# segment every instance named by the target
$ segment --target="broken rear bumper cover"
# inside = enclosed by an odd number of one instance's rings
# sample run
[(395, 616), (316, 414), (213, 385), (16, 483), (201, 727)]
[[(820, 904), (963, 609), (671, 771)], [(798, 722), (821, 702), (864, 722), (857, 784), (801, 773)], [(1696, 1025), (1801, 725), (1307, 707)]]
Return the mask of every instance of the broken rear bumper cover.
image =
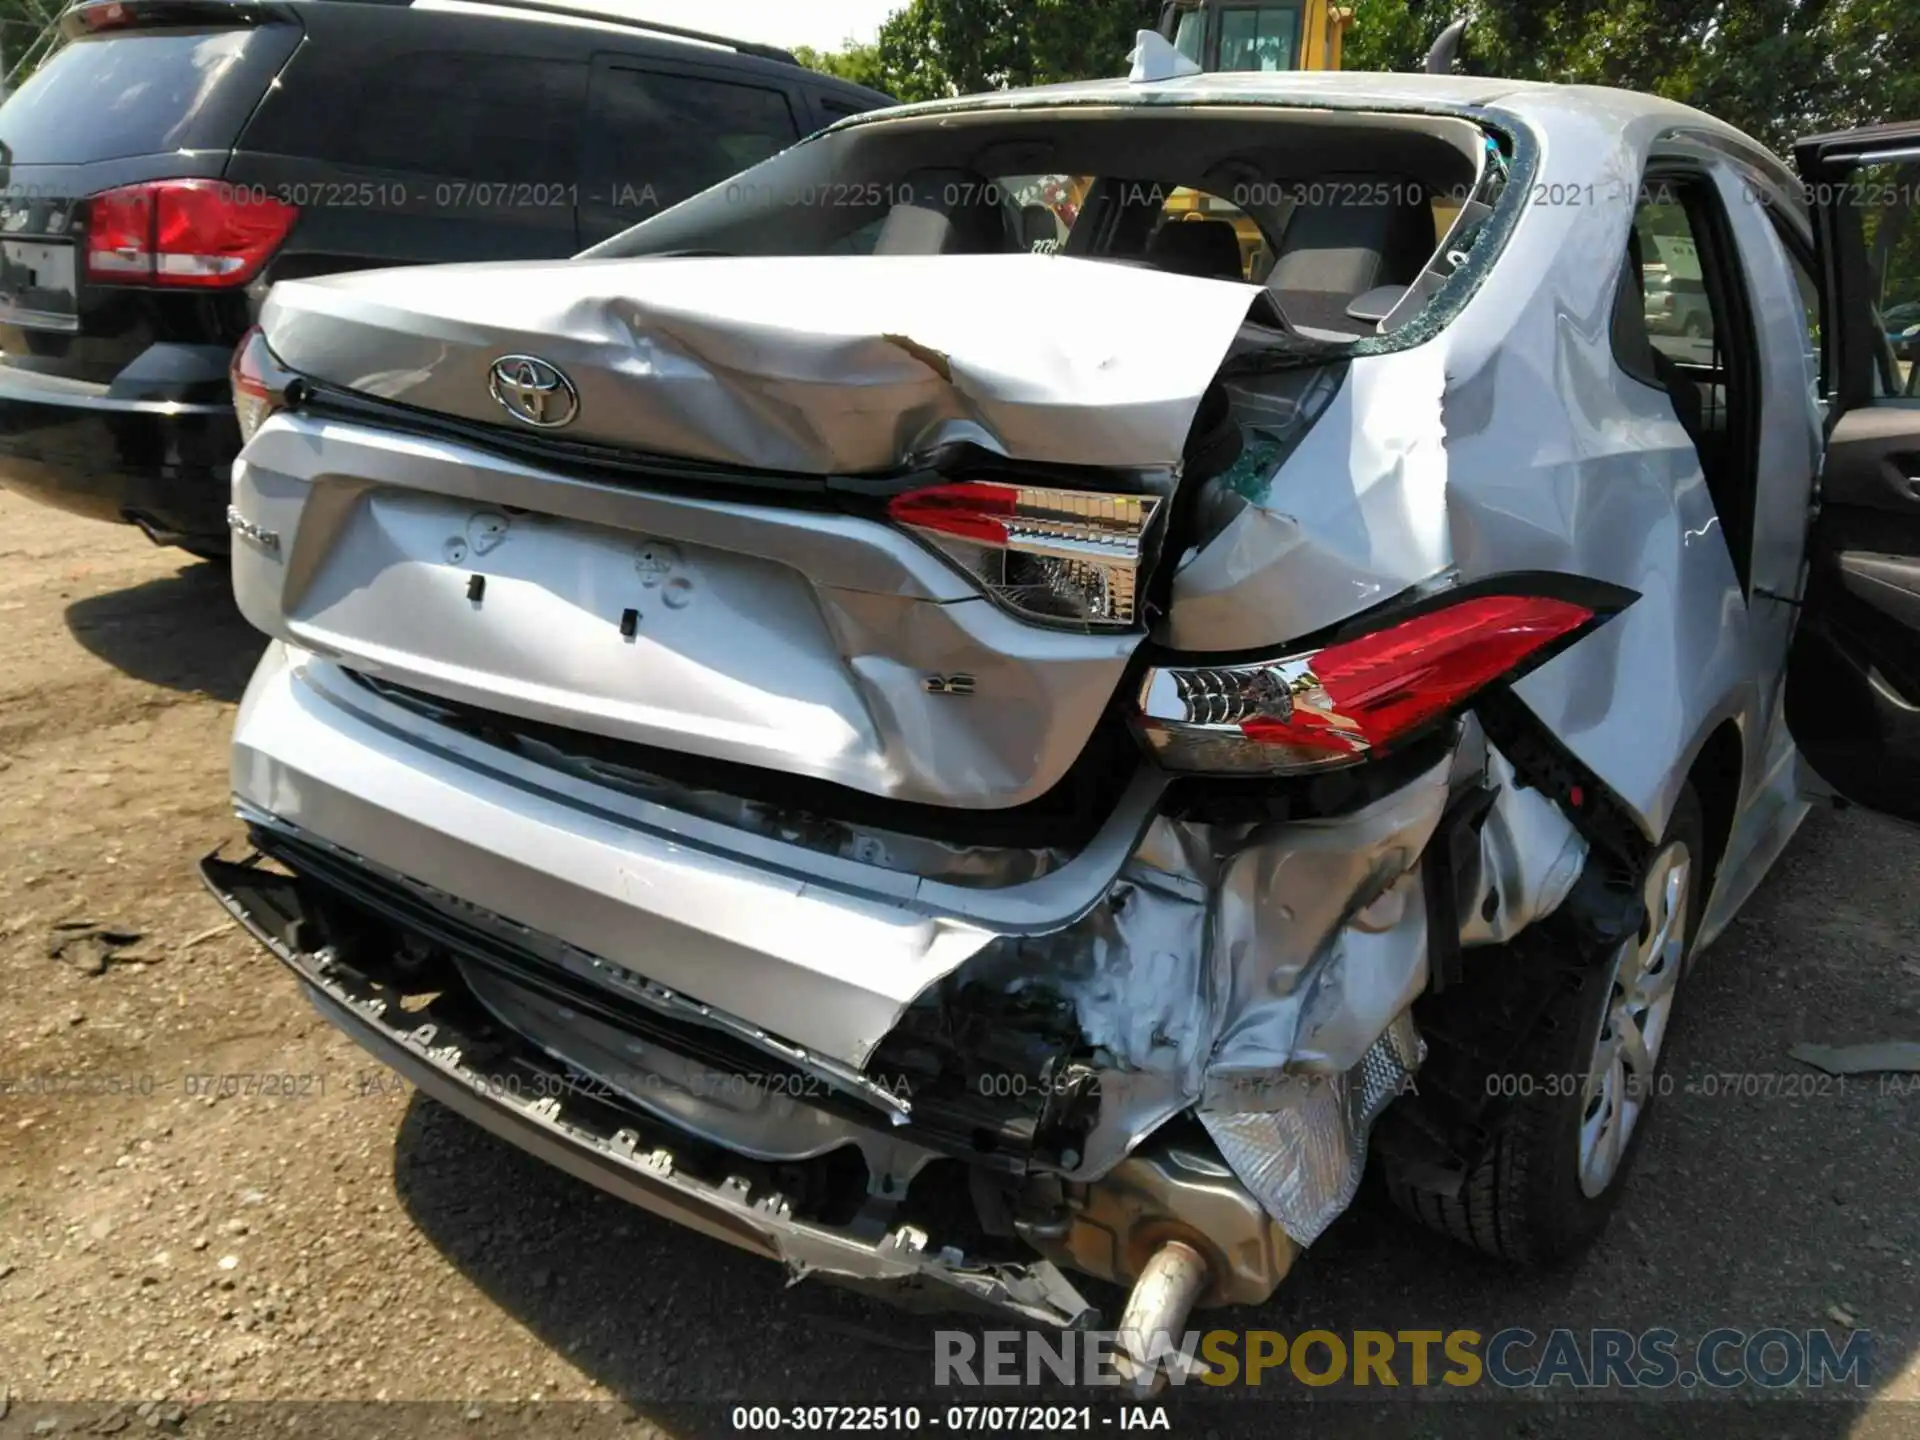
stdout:
[(988, 1307), (1055, 1327), (1087, 1324), (1094, 1311), (1056, 1267), (1043, 1259), (1026, 1266), (975, 1264), (951, 1247), (932, 1251), (925, 1231), (905, 1224), (875, 1237), (796, 1219), (786, 1199), (735, 1174), (709, 1180), (684, 1168), (664, 1129), (599, 1103), (600, 1092), (561, 1065), (482, 1069), (467, 1057), (495, 1050), (485, 1038), (465, 1033), (441, 1016), (423, 1022), (380, 995), (329, 952), (300, 949), (301, 930), (310, 923), (297, 882), (262, 868), (210, 858), (201, 864), (202, 878), (213, 895), (257, 940), (296, 974), (321, 1015), (423, 1092), (520, 1149), (620, 1198), (702, 1233), (787, 1265), (796, 1278), (816, 1273), (911, 1301), (918, 1291), (937, 1304)]
[[(234, 734), (234, 796), (261, 849), (292, 872), (208, 861), (208, 888), (303, 981), (323, 1015), (424, 1090), (537, 1156), (645, 1207), (790, 1267), (941, 1304), (974, 1302), (1051, 1327), (1089, 1323), (1093, 1311), (1053, 1261), (1123, 1284), (1144, 1271), (1129, 1235), (1178, 1236), (1206, 1259), (1214, 1303), (1257, 1303), (1353, 1197), (1371, 1123), (1421, 1058), (1408, 1009), (1427, 984), (1427, 920), (1418, 865), (1448, 802), (1452, 754), (1353, 810), (1316, 819), (1210, 825), (1158, 813), (1162, 786), (1149, 769), (1081, 852), (1037, 880), (972, 890), (788, 845), (581, 781), (411, 712), (323, 657), (275, 644), (250, 684)], [(957, 990), (988, 1006), (979, 1039), (949, 1052), (977, 1060), (1031, 1022), (1059, 1049), (996, 1050), (988, 1065), (903, 1091), (887, 1079), (942, 1036), (922, 1027), (928, 996)], [(958, 1164), (1017, 1198), (999, 1231), (952, 1230), (919, 1208), (913, 1183), (928, 1166)], [(832, 1201), (802, 1173), (856, 1152), (859, 1171)], [(395, 953), (438, 956), (433, 982), (393, 983)], [(340, 914), (375, 915), (382, 942), (355, 947)], [(1044, 1097), (1021, 1111), (995, 1072)], [(751, 1100), (715, 1089), (745, 1073)], [(409, 991), (439, 995), (419, 1011), (400, 1005)]]

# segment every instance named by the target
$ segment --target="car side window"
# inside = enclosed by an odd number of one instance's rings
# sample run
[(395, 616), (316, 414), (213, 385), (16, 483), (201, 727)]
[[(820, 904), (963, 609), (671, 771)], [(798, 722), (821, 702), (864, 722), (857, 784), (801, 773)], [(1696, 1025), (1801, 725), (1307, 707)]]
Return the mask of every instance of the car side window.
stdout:
[(327, 157), (339, 163), (461, 180), (546, 186), (570, 205), (577, 115), (585, 67), (579, 63), (486, 53), (430, 51), (391, 56), (368, 80), (349, 119), (328, 146)]
[(1737, 243), (1720, 190), (1703, 168), (1675, 163), (1647, 177), (1634, 217), (1629, 246), (1629, 280), (1639, 280), (1639, 295), (1623, 288), (1617, 295), (1614, 318), (1616, 353), (1629, 374), (1668, 393), (1676, 416), (1695, 449), (1742, 590), (1749, 586), (1763, 391), (1759, 333)]
[(1657, 193), (1638, 207), (1634, 222), (1639, 244), (1643, 301), (1647, 333), (1653, 346), (1673, 360), (1688, 365), (1711, 365), (1716, 341), (1714, 316), (1701, 266), (1700, 247), (1686, 208), (1677, 198)]
[(799, 131), (787, 96), (778, 90), (741, 82), (612, 64), (596, 70), (589, 109), (589, 140), (583, 190), (607, 208), (596, 215), (597, 235), (587, 235), (588, 243), (639, 222), (766, 159), (799, 140)]
[(1871, 274), (1872, 298), (1883, 343), (1876, 345), (1875, 395), (1883, 398), (1920, 396), (1920, 212), (1920, 162), (1906, 161), (1863, 165), (1851, 178), (1852, 198), (1860, 213)]
[(1801, 244), (1782, 233), (1780, 237), (1789, 265), (1801, 306), (1805, 330), (1805, 357), (1810, 388), (1817, 401), (1824, 403), (1828, 395), (1823, 364), (1821, 294), (1820, 288)]

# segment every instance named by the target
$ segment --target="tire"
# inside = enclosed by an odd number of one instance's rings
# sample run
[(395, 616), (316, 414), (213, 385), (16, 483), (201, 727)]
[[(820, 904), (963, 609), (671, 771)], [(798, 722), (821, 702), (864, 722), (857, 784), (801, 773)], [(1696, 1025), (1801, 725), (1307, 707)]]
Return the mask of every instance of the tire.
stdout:
[[(1425, 1227), (1500, 1259), (1532, 1268), (1572, 1260), (1598, 1237), (1619, 1201), (1655, 1103), (1678, 997), (1704, 906), (1707, 878), (1702, 819), (1698, 798), (1689, 785), (1681, 793), (1664, 837), (1655, 849), (1647, 884), (1664, 892), (1649, 898), (1649, 915), (1640, 935), (1556, 995), (1526, 1043), (1514, 1071), (1514, 1091), (1488, 1149), (1454, 1194), (1383, 1165), (1386, 1189), (1397, 1206)], [(1657, 1027), (1646, 1024), (1654, 1063), (1639, 1080), (1591, 1092), (1603, 1027), (1612, 1043), (1617, 998), (1631, 1015), (1635, 996), (1656, 985), (1668, 996)], [(1686, 861), (1677, 909), (1680, 947), (1657, 945), (1666, 881), (1676, 852)], [(1624, 1142), (1609, 1150), (1604, 1120), (1609, 1107), (1638, 1094), (1641, 1103), (1626, 1123)], [(1638, 984), (1618, 984), (1642, 958), (1646, 962)], [(1485, 1093), (1503, 1092), (1505, 1077), (1487, 1076)]]

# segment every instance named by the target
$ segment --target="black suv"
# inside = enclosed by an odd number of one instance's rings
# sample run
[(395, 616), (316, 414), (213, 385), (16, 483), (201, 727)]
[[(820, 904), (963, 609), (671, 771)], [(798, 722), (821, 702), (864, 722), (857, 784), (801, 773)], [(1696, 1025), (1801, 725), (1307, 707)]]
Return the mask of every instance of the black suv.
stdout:
[(274, 280), (376, 266), (571, 255), (730, 175), (843, 116), (892, 103), (888, 97), (805, 69), (784, 51), (568, 7), (447, 0), (89, 0), (62, 15), (64, 42), (0, 109), (0, 484), (65, 509), (140, 525), (151, 538), (209, 556), (226, 553), (229, 467), (240, 445), (227, 382), (230, 357)]

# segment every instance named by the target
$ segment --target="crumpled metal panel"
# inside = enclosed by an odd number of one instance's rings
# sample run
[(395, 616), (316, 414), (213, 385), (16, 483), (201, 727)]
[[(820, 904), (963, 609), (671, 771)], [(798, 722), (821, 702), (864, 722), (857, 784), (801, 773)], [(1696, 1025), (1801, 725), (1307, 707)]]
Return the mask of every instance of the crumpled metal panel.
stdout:
[(1447, 802), (1450, 758), (1407, 785), (1346, 816), (1262, 826), (1210, 826), (1158, 819), (1110, 896), (1073, 926), (1046, 936), (992, 945), (964, 967), (965, 976), (1008, 987), (1041, 986), (1069, 1002), (1088, 1045), (1100, 1055), (1099, 1117), (1072, 1179), (1098, 1178), (1169, 1117), (1195, 1105), (1232, 1112), (1243, 1090), (1258, 1090), (1283, 1072), (1326, 1079), (1348, 1072), (1427, 983), (1426, 917), (1416, 866)]
[(1561, 809), (1538, 790), (1519, 783), (1509, 761), (1490, 744), (1486, 749), (1486, 782), (1499, 790), (1480, 828), (1480, 894), (1462, 916), (1460, 943), (1465, 946), (1507, 943), (1532, 923), (1552, 913), (1565, 898), (1584, 868), (1589, 846)]
[(1432, 342), (1407, 351), (1355, 360), (1344, 384), (1273, 477), (1241, 492), (1251, 502), (1178, 572), (1163, 638), (1176, 650), (1227, 651), (1261, 647), (1313, 633), (1444, 571), (1452, 563), (1447, 504), (1449, 460), (1442, 404), (1447, 385), (1445, 344)]
[(1348, 816), (1273, 826), (1250, 837), (1227, 861), (1219, 882), (1212, 915), (1211, 969), (1223, 1022), (1208, 1068), (1214, 1078), (1263, 1073), (1291, 1064), (1325, 1076), (1346, 1071), (1426, 983), (1426, 914), (1413, 870), (1447, 803), (1448, 765), (1441, 763), (1407, 786)]
[(1331, 1077), (1280, 1075), (1265, 1095), (1248, 1094), (1249, 1108), (1232, 1112), (1201, 1110), (1200, 1119), (1230, 1165), (1266, 1209), (1298, 1244), (1311, 1244), (1352, 1201), (1364, 1172), (1367, 1136), (1376, 1117), (1403, 1088), (1424, 1057), (1425, 1049), (1408, 1012), (1399, 1014), (1350, 1070)]
[(967, 441), (1018, 459), (1127, 468), (1177, 465), (1197, 406), (1245, 318), (1256, 287), (1065, 257), (1010, 255), (689, 258), (443, 265), (282, 282), (270, 294), (260, 320), (275, 354), (292, 369), (340, 386), (468, 420), (512, 425), (488, 390), (488, 365), (501, 355), (528, 351), (564, 370), (578, 391), (579, 411), (563, 437), (760, 469), (816, 474), (886, 471), (944, 444)]
[[(1639, 95), (1488, 82), (1503, 91), (1491, 117), (1538, 140), (1536, 171), (1502, 203), (1523, 206), (1492, 270), (1451, 320), (1413, 348), (1355, 356), (1342, 392), (1229, 525), (1180, 569), (1160, 638), (1177, 647), (1220, 651), (1277, 649), (1448, 573), (1469, 581), (1528, 569), (1583, 576), (1631, 588), (1642, 598), (1598, 631), (1522, 679), (1515, 690), (1544, 723), (1634, 811), (1649, 839), (1659, 836), (1698, 747), (1723, 719), (1740, 725), (1750, 756), (1766, 754), (1793, 607), (1764, 600), (1796, 589), (1821, 425), (1804, 398), (1805, 314), (1773, 226), (1803, 213), (1792, 173), (1748, 150), (1730, 155), (1725, 126)], [(1706, 165), (1734, 231), (1755, 311), (1765, 391), (1753, 500), (1751, 596), (1742, 591), (1695, 447), (1665, 390), (1629, 375), (1614, 356), (1611, 333), (1629, 226), (1649, 162), (1666, 155), (1690, 155)], [(1581, 204), (1533, 204), (1539, 195), (1579, 194)], [(1326, 76), (1326, 88), (1345, 91), (1349, 77)]]
[(1200, 1091), (1204, 1068), (1215, 1038), (1214, 998), (1205, 973), (1207, 902), (1204, 889), (1189, 879), (1160, 873), (1132, 862), (1104, 899), (1071, 927), (1051, 934), (997, 941), (964, 967), (965, 977), (1015, 993), (1038, 987), (1070, 1004), (1086, 1046), (1102, 1058), (1099, 1115), (1082, 1155), (1066, 1164), (1073, 1178), (1093, 1178), (1110, 1169), (1159, 1125), (1190, 1105)]

